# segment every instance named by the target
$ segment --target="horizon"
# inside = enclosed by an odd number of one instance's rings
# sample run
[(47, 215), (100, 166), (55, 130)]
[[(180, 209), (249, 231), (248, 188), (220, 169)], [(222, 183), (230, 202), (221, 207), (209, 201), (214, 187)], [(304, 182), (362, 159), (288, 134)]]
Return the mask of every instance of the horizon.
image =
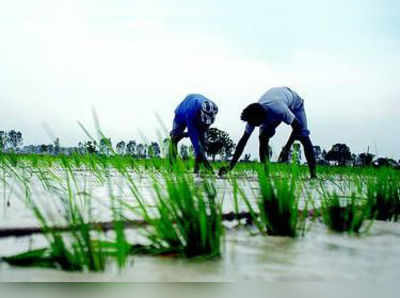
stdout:
[[(54, 139), (53, 143), (41, 144), (27, 144), (23, 143), (12, 150), (17, 149), (17, 153), (24, 154), (42, 154), (44, 153), (51, 154), (55, 153), (50, 151), (40, 152), (24, 152), (23, 150), (29, 147), (40, 147), (44, 145), (48, 146), (50, 145), (54, 146), (57, 141), (61, 149), (78, 149), (82, 146), (85, 147), (87, 143), (91, 143), (98, 148), (98, 154), (102, 151), (100, 142), (103, 137), (110, 140), (112, 148), (114, 149), (116, 154), (122, 154), (117, 152), (118, 150), (118, 143), (123, 142), (127, 145), (130, 141), (134, 141), (136, 145), (143, 145), (150, 148), (155, 143), (159, 144), (161, 158), (164, 158), (163, 153), (163, 140), (159, 139), (159, 140), (146, 139), (142, 135), (142, 141), (134, 139), (120, 140), (114, 140), (110, 137), (104, 135), (100, 136), (101, 132), (96, 139), (93, 135), (87, 136), (87, 138), (80, 141), (76, 145), (64, 146), (61, 145), (59, 137), (53, 135), (50, 128), (43, 128), (48, 132), (49, 138)], [(391, 159), (400, 163), (400, 159), (398, 160), (389, 156), (380, 156), (372, 153), (369, 147), (367, 151), (359, 152), (353, 152), (350, 144), (344, 144), (349, 147), (351, 154), (354, 154), (358, 158), (360, 154), (373, 154), (373, 159), (384, 158)], [(255, 161), (259, 160), (258, 156), (254, 156), (249, 152), (244, 151), (241, 157), (241, 161), (245, 159), (245, 155), (250, 154), (250, 161)], [(342, 143), (335, 143), (329, 148), (325, 148), (315, 143), (313, 147), (319, 147), (321, 150), (321, 154), (324, 150), (327, 153), (332, 150), (333, 146)], [(193, 148), (189, 141), (185, 142), (180, 142), (179, 148), (186, 145), (186, 149), (191, 147)], [(306, 161), (304, 155), (303, 148), (300, 146), (300, 159), (302, 162)], [(274, 159), (277, 159), (278, 152), (273, 151), (272, 154), (271, 162), (274, 162)], [(14, 129), (15, 132), (21, 132), (23, 138), (23, 132)], [(0, 132), (8, 133), (10, 131), (4, 131), (0, 130)], [(126, 152), (122, 155), (129, 155), (131, 154)], [(219, 159), (223, 160), (221, 154)], [(295, 144), (297, 143), (301, 146), (298, 140)], [(112, 154), (109, 151), (107, 155)], [(292, 146), (291, 150), (295, 150)], [(357, 161), (355, 157), (353, 161)], [(92, 136), (95, 139), (91, 139)], [(8, 152), (7, 150), (2, 152)], [(57, 155), (61, 153), (56, 153)], [(208, 155), (209, 159), (210, 155)]]

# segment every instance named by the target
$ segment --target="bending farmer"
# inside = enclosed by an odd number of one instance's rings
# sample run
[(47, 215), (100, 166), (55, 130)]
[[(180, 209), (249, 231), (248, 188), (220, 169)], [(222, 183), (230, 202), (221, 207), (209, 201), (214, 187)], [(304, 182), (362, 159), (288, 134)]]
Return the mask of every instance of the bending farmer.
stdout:
[[(175, 110), (175, 117), (173, 123), (173, 129), (170, 134), (171, 138), (172, 152), (173, 158), (176, 158), (177, 152), (177, 145), (180, 140), (185, 137), (189, 137), (193, 146), (195, 154), (195, 173), (199, 172), (199, 167), (202, 162), (207, 169), (212, 170), (212, 168), (205, 155), (205, 134), (213, 122), (214, 123), (218, 108), (214, 102), (199, 94), (189, 94)], [(187, 127), (187, 132), (184, 131)]]
[(310, 131), (308, 130), (306, 116), (304, 108), (304, 100), (295, 92), (287, 87), (279, 87), (268, 90), (261, 98), (258, 103), (251, 104), (242, 111), (241, 120), (248, 122), (244, 133), (238, 144), (229, 168), (220, 168), (220, 176), (229, 170), (233, 169), (243, 152), (249, 138), (256, 126), (260, 127), (259, 141), (260, 143), (259, 151), (260, 161), (264, 163), (269, 157), (268, 146), (270, 138), (274, 136), (276, 128), (282, 121), (292, 126), (292, 132), (279, 157), (279, 161), (288, 161), (290, 149), (295, 140), (299, 140), (303, 145), (310, 172), (312, 178), (316, 178), (315, 156), (314, 158), (313, 147), (310, 137)]

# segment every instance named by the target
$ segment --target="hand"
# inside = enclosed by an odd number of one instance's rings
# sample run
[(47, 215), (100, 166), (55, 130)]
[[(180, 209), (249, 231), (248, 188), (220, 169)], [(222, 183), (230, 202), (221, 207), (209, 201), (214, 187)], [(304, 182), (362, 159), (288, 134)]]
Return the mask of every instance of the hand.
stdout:
[(230, 170), (226, 167), (221, 167), (219, 170), (218, 175), (221, 177), (225, 175)]
[(289, 151), (288, 149), (284, 147), (281, 152), (278, 159), (279, 162), (288, 162), (289, 158)]

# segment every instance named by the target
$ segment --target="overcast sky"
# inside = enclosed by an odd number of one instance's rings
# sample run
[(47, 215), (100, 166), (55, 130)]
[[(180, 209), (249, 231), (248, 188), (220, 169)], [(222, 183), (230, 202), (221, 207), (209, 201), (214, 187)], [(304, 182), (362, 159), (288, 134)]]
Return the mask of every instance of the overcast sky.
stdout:
[[(268, 89), (275, 86), (288, 86), (295, 90), (304, 98), (313, 142), (327, 149), (334, 143), (348, 143), (354, 152), (363, 152), (369, 145), (372, 152), (400, 159), (399, 119), (400, 93), (400, 2), (379, 0), (293, 1), (178, 0), (102, 1), (13, 0), (0, 2), (0, 129), (17, 129), (23, 131), (25, 144), (52, 142), (42, 124), (47, 123), (65, 146), (75, 145), (86, 137), (77, 124), (78, 120), (93, 130), (91, 108), (96, 107), (103, 130), (114, 141), (135, 139), (140, 140), (141, 133), (151, 139), (156, 137), (156, 131), (161, 127), (154, 114), (159, 114), (169, 130), (171, 126), (175, 107), (189, 93), (200, 93), (217, 102), (220, 110), (215, 126), (229, 132), (236, 143), (243, 132), (245, 124), (239, 120), (241, 109), (255, 101)], [(283, 123), (271, 143), (276, 152), (283, 145), (290, 131)], [(256, 156), (258, 140), (255, 133), (247, 149)]]

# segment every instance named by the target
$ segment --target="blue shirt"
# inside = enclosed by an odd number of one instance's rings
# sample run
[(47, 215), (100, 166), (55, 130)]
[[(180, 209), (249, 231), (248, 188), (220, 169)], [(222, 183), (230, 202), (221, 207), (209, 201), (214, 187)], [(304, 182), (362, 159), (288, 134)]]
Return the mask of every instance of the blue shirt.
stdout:
[(204, 101), (212, 101), (202, 95), (198, 94), (189, 94), (180, 105), (176, 108), (175, 112), (176, 118), (179, 122), (185, 123), (188, 129), (188, 133), (194, 149), (196, 156), (204, 153), (204, 149), (201, 144), (200, 139), (204, 142), (204, 136), (205, 132), (208, 128), (200, 123), (199, 117), (201, 108)]

